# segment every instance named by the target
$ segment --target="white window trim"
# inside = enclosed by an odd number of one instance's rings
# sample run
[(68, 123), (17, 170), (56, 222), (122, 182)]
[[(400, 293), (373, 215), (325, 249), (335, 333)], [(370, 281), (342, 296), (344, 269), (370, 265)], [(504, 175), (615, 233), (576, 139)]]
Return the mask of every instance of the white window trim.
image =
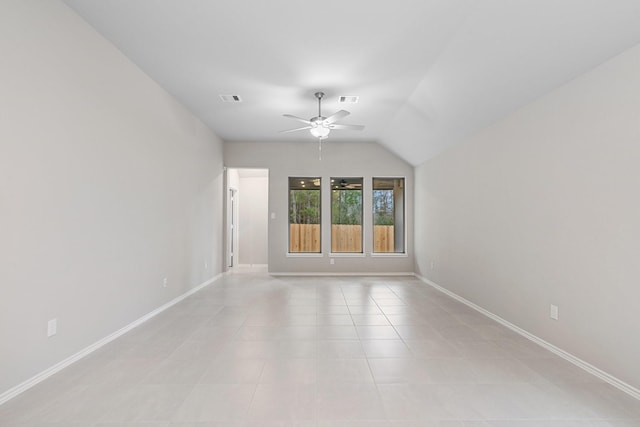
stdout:
[(339, 252), (335, 253), (331, 252), (330, 254), (329, 252), (329, 257), (334, 257), (338, 258), (345, 257), (345, 258), (350, 257), (358, 257), (363, 258), (367, 255), (363, 252), (357, 253), (359, 252)]
[(408, 257), (408, 253), (404, 252), (405, 253), (385, 252), (371, 252), (370, 255), (372, 257), (380, 257), (399, 258)]
[[(404, 257), (408, 257), (407, 244), (408, 246), (408, 228), (407, 195), (407, 176), (371, 176), (371, 183), (373, 187), (373, 179), (377, 178), (384, 179), (403, 179), (405, 187), (404, 188), (404, 210), (403, 214), (405, 227), (404, 228), (404, 244), (405, 252), (401, 253), (379, 252), (370, 251), (370, 257), (396, 257), (400, 258)], [(371, 213), (372, 224), (371, 227), (371, 232), (373, 232), (373, 210)], [(373, 191), (373, 188), (370, 190)]]
[[(290, 243), (288, 241), (287, 248), (286, 257), (291, 258), (317, 258), (325, 256), (322, 252), (289, 252), (290, 247)], [(288, 182), (292, 178), (317, 179), (320, 179), (320, 187), (316, 190), (320, 192), (320, 244), (322, 248), (322, 195), (323, 193), (322, 188), (322, 184), (323, 180), (322, 176), (313, 176), (309, 177), (299, 176), (288, 176), (287, 180)], [(287, 221), (287, 235), (289, 241), (290, 239), (290, 226), (291, 224), (289, 218)], [(288, 218), (289, 206), (289, 196), (287, 196), (287, 216)], [(288, 192), (290, 191), (290, 187), (287, 183)]]
[(319, 258), (324, 257), (324, 253), (306, 252), (286, 252), (286, 257), (295, 258)]
[[(362, 183), (361, 194), (361, 230), (361, 246), (364, 247), (365, 236), (364, 232), (365, 228), (364, 226), (365, 216), (364, 210), (365, 194), (365, 176), (331, 176), (328, 178), (329, 184), (329, 193), (330, 197), (333, 189), (331, 185), (332, 179), (340, 178), (343, 179), (361, 179)], [(328, 257), (334, 257), (338, 258), (342, 257), (346, 258), (350, 257), (357, 258), (362, 258), (366, 257), (364, 250), (361, 252), (330, 252)], [(329, 207), (329, 222), (332, 227), (333, 224), (331, 200), (330, 198)], [(331, 233), (333, 233), (332, 228), (330, 228), (330, 238), (332, 238)]]

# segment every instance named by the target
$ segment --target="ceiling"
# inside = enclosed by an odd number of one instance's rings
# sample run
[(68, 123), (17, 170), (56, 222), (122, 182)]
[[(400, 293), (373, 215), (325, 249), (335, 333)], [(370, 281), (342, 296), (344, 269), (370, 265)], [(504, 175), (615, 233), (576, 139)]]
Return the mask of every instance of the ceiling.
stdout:
[[(309, 119), (317, 114), (316, 91), (324, 90), (323, 112), (325, 116), (344, 108), (352, 114), (340, 122), (365, 125), (365, 131), (332, 131), (327, 141), (376, 141), (413, 165), (418, 165), (475, 132), (640, 42), (640, 0), (326, 0), (313, 2), (305, 0), (63, 0), (142, 69), (194, 113), (225, 141), (314, 141), (307, 131), (282, 134), (278, 131), (299, 127), (300, 123), (282, 116), (286, 113)], [(342, 95), (359, 95), (357, 104), (339, 104), (337, 98)], [(220, 94), (240, 95), (242, 103), (222, 103)]]

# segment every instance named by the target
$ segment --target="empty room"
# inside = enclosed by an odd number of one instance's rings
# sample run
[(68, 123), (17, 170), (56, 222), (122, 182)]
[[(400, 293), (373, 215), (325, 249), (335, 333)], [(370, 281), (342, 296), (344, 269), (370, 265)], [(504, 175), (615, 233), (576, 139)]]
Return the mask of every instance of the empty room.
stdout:
[(422, 0), (374, 1), (238, 0), (1, 0), (0, 11), (0, 427), (640, 427), (640, 48), (640, 2), (636, 0)]

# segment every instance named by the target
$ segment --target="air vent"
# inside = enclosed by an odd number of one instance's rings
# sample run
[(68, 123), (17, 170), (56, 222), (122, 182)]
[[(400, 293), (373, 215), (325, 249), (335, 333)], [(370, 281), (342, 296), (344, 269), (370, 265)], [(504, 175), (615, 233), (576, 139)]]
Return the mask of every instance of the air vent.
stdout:
[(242, 102), (242, 100), (240, 96), (238, 95), (219, 95), (222, 101), (225, 102), (231, 102), (233, 103)]
[(359, 99), (359, 97), (357, 96), (340, 96), (339, 98), (339, 102), (342, 103), (357, 103)]

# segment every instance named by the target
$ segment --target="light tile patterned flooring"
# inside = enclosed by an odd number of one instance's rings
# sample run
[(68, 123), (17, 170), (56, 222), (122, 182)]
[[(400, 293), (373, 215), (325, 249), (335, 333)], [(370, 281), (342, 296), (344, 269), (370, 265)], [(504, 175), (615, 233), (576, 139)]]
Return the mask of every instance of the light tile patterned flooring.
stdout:
[(458, 427), (571, 427), (640, 426), (640, 402), (614, 388), (450, 298), (412, 278), (384, 277), (321, 278), (299, 277), (275, 278), (259, 273), (229, 275), (16, 398), (0, 406), (0, 426), (117, 427)]

